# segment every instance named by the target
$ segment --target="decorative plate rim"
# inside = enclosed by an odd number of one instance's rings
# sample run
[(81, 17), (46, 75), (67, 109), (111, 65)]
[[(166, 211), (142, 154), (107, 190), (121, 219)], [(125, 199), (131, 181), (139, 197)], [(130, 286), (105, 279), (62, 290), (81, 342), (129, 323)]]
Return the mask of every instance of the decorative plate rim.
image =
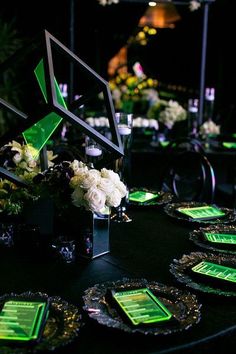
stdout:
[(235, 250), (231, 250), (226, 248), (218, 248), (217, 245), (215, 247), (214, 243), (210, 243), (209, 241), (200, 239), (203, 232), (214, 232), (218, 231), (218, 232), (234, 230), (236, 234), (236, 226), (232, 225), (228, 225), (216, 224), (218, 225), (213, 225), (206, 227), (200, 227), (200, 228), (189, 233), (189, 239), (193, 242), (198, 246), (212, 251), (222, 253), (231, 254), (236, 256), (236, 247)]
[(223, 207), (218, 207), (218, 208), (226, 213), (226, 216), (222, 218), (215, 219), (209, 220), (197, 220), (189, 218), (179, 215), (175, 214), (175, 210), (179, 207), (183, 207), (184, 206), (189, 207), (211, 205), (215, 205), (213, 204), (209, 204), (201, 202), (178, 202), (174, 203), (168, 203), (164, 208), (165, 213), (169, 216), (173, 218), (178, 220), (185, 221), (188, 223), (207, 224), (213, 225), (220, 224), (226, 224), (233, 223), (236, 219), (236, 212), (232, 209), (227, 208)]
[[(47, 351), (51, 352), (60, 347), (63, 347), (73, 342), (78, 335), (78, 333), (83, 324), (81, 315), (78, 308), (74, 305), (69, 303), (58, 296), (50, 296), (45, 293), (39, 292), (34, 292), (29, 291), (18, 294), (14, 293), (10, 293), (4, 294), (0, 296), (0, 303), (4, 302), (9, 297), (18, 299), (23, 298), (27, 298), (31, 299), (38, 298), (46, 299), (50, 301), (50, 305), (52, 308), (53, 316), (52, 314), (50, 318), (50, 310), (48, 320), (52, 319), (51, 320), (53, 325), (56, 321), (59, 315), (63, 320), (63, 326), (64, 324), (63, 332), (56, 337), (52, 337), (47, 340), (44, 335), (47, 330), (47, 323), (42, 336), (42, 340), (32, 346), (17, 346), (6, 345), (2, 342), (0, 346), (0, 350), (1, 354), (20, 354), (35, 353), (42, 354)], [(58, 329), (60, 324), (57, 324), (57, 331)], [(48, 322), (48, 326), (50, 326), (50, 322)]]
[(159, 206), (170, 203), (173, 198), (173, 196), (170, 192), (160, 191), (152, 188), (142, 187), (133, 187), (129, 189), (129, 193), (136, 191), (142, 191), (152, 193), (160, 193), (161, 195), (157, 199), (148, 201), (143, 203), (131, 201), (129, 200), (127, 204), (128, 206), (147, 207), (155, 206)]
[[(87, 313), (90, 318), (96, 321), (101, 325), (131, 333), (137, 333), (145, 335), (151, 335), (155, 336), (160, 335), (165, 335), (186, 330), (200, 321), (201, 316), (200, 312), (201, 304), (198, 303), (197, 297), (189, 292), (183, 291), (172, 286), (168, 286), (154, 281), (148, 281), (145, 279), (132, 279), (124, 278), (117, 281), (110, 281), (95, 285), (85, 290), (83, 298), (84, 304), (83, 308)], [(108, 288), (114, 288), (127, 289), (137, 287), (147, 287), (152, 290), (156, 295), (158, 292), (160, 297), (171, 304), (172, 308), (176, 307), (175, 311), (181, 311), (178, 309), (185, 306), (185, 313), (179, 315), (179, 326), (170, 324), (165, 327), (163, 326), (159, 326), (133, 328), (132, 325), (126, 324), (118, 314), (117, 311), (108, 304), (105, 298), (105, 294)]]
[(236, 258), (231, 255), (223, 254), (216, 254), (200, 252), (192, 252), (189, 254), (185, 254), (179, 259), (174, 259), (170, 265), (170, 271), (180, 283), (184, 283), (187, 286), (193, 289), (206, 293), (226, 296), (230, 297), (231, 296), (236, 296), (236, 291), (231, 291), (229, 290), (225, 291), (219, 288), (215, 287), (209, 286), (203, 283), (199, 283), (192, 279), (192, 278), (188, 273), (187, 275), (185, 270), (204, 260), (215, 261), (216, 259), (221, 262), (229, 263), (233, 260), (236, 266)]

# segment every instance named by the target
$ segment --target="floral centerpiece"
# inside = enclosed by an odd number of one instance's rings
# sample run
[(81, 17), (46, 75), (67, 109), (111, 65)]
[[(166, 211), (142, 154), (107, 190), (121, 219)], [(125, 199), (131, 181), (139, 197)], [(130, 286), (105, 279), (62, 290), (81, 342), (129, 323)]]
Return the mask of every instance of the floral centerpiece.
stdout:
[(187, 119), (187, 112), (177, 101), (171, 100), (168, 101), (160, 99), (153, 105), (149, 109), (147, 114), (148, 118), (152, 118), (156, 119), (165, 126), (169, 129), (172, 129), (175, 123)]
[[(13, 200), (21, 205), (24, 200), (22, 197), (24, 192), (34, 200), (41, 196), (49, 195), (55, 198), (55, 202), (58, 207), (69, 207), (64, 205), (65, 201), (69, 202), (78, 207), (82, 207), (93, 212), (98, 212), (105, 207), (117, 207), (127, 192), (125, 185), (121, 181), (119, 175), (111, 170), (104, 168), (100, 171), (95, 169), (91, 169), (83, 162), (76, 160), (70, 162), (66, 161), (59, 164), (54, 164), (52, 160), (56, 158), (51, 151), (48, 151), (49, 168), (45, 172), (40, 170), (39, 158), (34, 158), (35, 152), (33, 146), (25, 145), (14, 141), (6, 145), (1, 150), (1, 158), (4, 159), (4, 167), (13, 172), (28, 183), (28, 188), (17, 187), (14, 183), (10, 182), (5, 179), (0, 179), (0, 206), (3, 205), (1, 211), (6, 210), (10, 210), (10, 201)], [(15, 212), (19, 212), (21, 208), (17, 207)]]
[(156, 79), (149, 78), (144, 74), (139, 76), (129, 73), (120, 73), (109, 81), (109, 84), (116, 109), (125, 111), (128, 113), (146, 113), (149, 107), (149, 105), (157, 100), (158, 96), (156, 89), (158, 83)]
[(201, 125), (199, 129), (199, 132), (202, 137), (206, 137), (212, 134), (213, 135), (219, 135), (220, 133), (220, 126), (215, 124), (211, 119), (209, 120), (208, 120)]
[[(57, 227), (54, 231), (54, 234), (63, 235), (67, 238), (73, 236), (76, 228), (80, 250), (90, 258), (95, 257), (98, 249), (100, 253), (99, 238), (101, 235), (102, 244), (107, 246), (105, 252), (109, 252), (109, 209), (112, 207), (118, 207), (121, 202), (121, 199), (127, 195), (127, 191), (126, 187), (120, 179), (119, 175), (113, 171), (105, 168), (99, 170), (91, 168), (84, 163), (78, 160), (70, 161), (64, 161), (56, 164), (52, 163), (55, 157), (52, 152), (48, 152), (49, 164), (49, 168), (41, 172), (38, 158), (34, 158), (35, 154), (35, 150), (30, 146), (13, 141), (2, 148), (0, 154), (2, 163), (4, 167), (13, 172), (27, 182), (27, 186), (23, 188), (15, 185), (15, 184), (4, 179), (0, 179), (0, 211), (15, 214), (23, 213), (26, 204), (31, 203), (30, 209), (33, 209), (33, 204), (42, 198), (52, 200), (55, 207), (56, 221)], [(103, 220), (102, 229), (99, 225), (99, 220)], [(42, 215), (38, 216), (42, 219)], [(96, 240), (92, 238), (96, 236)]]

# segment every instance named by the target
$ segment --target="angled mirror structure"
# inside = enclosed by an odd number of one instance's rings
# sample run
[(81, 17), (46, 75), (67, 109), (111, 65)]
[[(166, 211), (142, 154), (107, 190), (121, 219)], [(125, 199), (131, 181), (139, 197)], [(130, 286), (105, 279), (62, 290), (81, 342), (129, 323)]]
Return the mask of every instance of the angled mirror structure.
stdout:
[[(104, 150), (103, 157), (99, 164), (103, 165), (123, 155), (123, 149), (115, 118), (114, 108), (108, 83), (91, 68), (48, 32), (44, 31), (42, 35), (25, 47), (18, 51), (10, 58), (0, 66), (0, 142), (1, 146), (20, 136), (26, 143), (34, 146), (39, 153), (55, 131), (62, 128), (63, 123), (67, 123), (73, 127), (79, 132), (94, 139)], [(104, 106), (103, 111), (109, 121), (109, 135), (105, 135), (86, 123), (84, 107), (89, 103), (98, 100), (98, 96), (102, 97)], [(61, 82), (67, 81), (71, 65), (73, 68), (76, 94), (73, 98), (72, 102), (68, 102), (61, 87)], [(0, 174), (9, 179), (9, 174), (1, 167)]]

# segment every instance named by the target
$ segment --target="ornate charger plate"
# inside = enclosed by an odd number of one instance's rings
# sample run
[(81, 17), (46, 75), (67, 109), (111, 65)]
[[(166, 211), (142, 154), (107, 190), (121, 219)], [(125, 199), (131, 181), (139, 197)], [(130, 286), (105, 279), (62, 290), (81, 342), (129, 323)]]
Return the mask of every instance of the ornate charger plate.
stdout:
[(173, 195), (172, 194), (167, 192), (150, 189), (144, 187), (140, 187), (138, 188), (131, 188), (129, 192), (143, 191), (149, 193), (154, 193), (154, 194), (158, 193), (159, 195), (158, 197), (152, 200), (145, 202), (138, 202), (129, 200), (128, 203), (129, 206), (147, 207), (152, 206), (159, 206), (164, 205), (170, 203), (173, 197)]
[(233, 223), (236, 219), (236, 214), (234, 210), (233, 209), (223, 208), (218, 208), (227, 214), (223, 217), (217, 218), (210, 220), (199, 220), (193, 219), (189, 217), (189, 218), (177, 212), (177, 209), (181, 207), (188, 208), (198, 207), (207, 205), (206, 203), (194, 202), (181, 202), (179, 203), (172, 203), (168, 204), (164, 207), (164, 211), (170, 216), (178, 220), (181, 220), (193, 223), (208, 224), (226, 224)]
[(230, 265), (235, 268), (236, 266), (236, 257), (229, 255), (223, 254), (219, 255), (215, 254), (199, 252), (193, 252), (184, 256), (178, 260), (174, 259), (172, 264), (170, 266), (170, 271), (176, 278), (180, 282), (191, 288), (207, 293), (226, 296), (236, 296), (236, 291), (226, 290), (224, 288), (224, 284), (222, 284), (222, 288), (218, 287), (214, 285), (208, 285), (202, 282), (198, 282), (198, 281), (194, 279), (194, 275), (188, 273), (191, 268), (202, 261), (207, 261), (229, 266)]
[(232, 254), (236, 256), (236, 248), (235, 246), (234, 250), (230, 244), (226, 245), (224, 245), (224, 249), (221, 245), (222, 244), (213, 243), (205, 239), (203, 235), (204, 232), (211, 233), (224, 233), (231, 232), (236, 234), (236, 227), (231, 225), (222, 225), (218, 224), (220, 225), (214, 225), (196, 230), (195, 230), (189, 234), (189, 236), (190, 240), (194, 242), (196, 245), (209, 250), (223, 253)]
[[(198, 302), (196, 296), (173, 287), (166, 286), (153, 281), (149, 282), (145, 279), (122, 279), (122, 280), (111, 282), (106, 282), (101, 284), (97, 284), (86, 290), (83, 299), (85, 304), (84, 309), (92, 319), (105, 326), (118, 329), (130, 333), (140, 333), (146, 335), (151, 335), (155, 336), (160, 335), (164, 335), (189, 329), (193, 325), (199, 322), (200, 318), (200, 309), (201, 305)], [(108, 289), (116, 288), (122, 290), (122, 291), (134, 288), (140, 288), (142, 287), (148, 287), (164, 304), (171, 312), (178, 322), (173, 324), (169, 323), (154, 326), (134, 328), (133, 326), (124, 322), (115, 309), (106, 301), (105, 296)]]
[(20, 346), (16, 344), (7, 346), (1, 343), (0, 346), (0, 354), (18, 354), (39, 353), (43, 354), (48, 351), (53, 351), (70, 343), (78, 336), (78, 333), (82, 325), (81, 316), (78, 311), (78, 308), (71, 304), (63, 300), (59, 297), (50, 297), (46, 294), (42, 293), (36, 293), (26, 292), (21, 294), (6, 294), (0, 297), (0, 304), (2, 304), (9, 296), (14, 299), (28, 298), (29, 300), (40, 297), (44, 299), (49, 299), (50, 303), (49, 316), (40, 342), (30, 346)]

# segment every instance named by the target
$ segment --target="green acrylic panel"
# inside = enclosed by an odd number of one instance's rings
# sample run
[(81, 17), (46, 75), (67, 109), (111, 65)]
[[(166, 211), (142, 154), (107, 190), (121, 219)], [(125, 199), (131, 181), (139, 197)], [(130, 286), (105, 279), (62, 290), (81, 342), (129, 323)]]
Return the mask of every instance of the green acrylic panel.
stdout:
[(203, 207), (184, 208), (178, 208), (178, 212), (190, 217), (190, 218), (198, 220), (211, 219), (217, 218), (225, 216), (225, 214), (223, 211), (216, 207), (212, 206), (201, 206)]
[(211, 262), (203, 261), (198, 264), (192, 268), (192, 271), (200, 274), (219, 279), (233, 283), (236, 283), (236, 269), (234, 268), (229, 267), (213, 263)]
[[(50, 137), (61, 122), (63, 118), (57, 114), (53, 112), (51, 112), (42, 119), (26, 130), (22, 133), (27, 144), (31, 144), (36, 150), (36, 156), (33, 157), (36, 158), (40, 151), (45, 145)], [(42, 93), (45, 100), (47, 103), (47, 97), (45, 75), (43, 62), (43, 58), (37, 66), (34, 72), (36, 77)], [(58, 84), (55, 78), (54, 79), (55, 88), (56, 94), (57, 102), (65, 108), (67, 109), (67, 107), (61, 92)]]
[(224, 233), (204, 233), (204, 237), (210, 242), (217, 243), (225, 244), (229, 244), (236, 245), (236, 234)]
[(44, 315), (44, 312), (46, 308), (46, 303), (42, 302), (22, 301), (14, 301), (10, 300), (5, 302), (2, 309), (0, 313), (0, 339), (16, 341), (27, 341), (32, 340), (38, 338)]
[(156, 298), (152, 292), (149, 289), (145, 288), (143, 289), (139, 289), (117, 292), (113, 292), (113, 297), (118, 304), (131, 321), (133, 325), (145, 324), (156, 323), (164, 321), (171, 319), (172, 315), (166, 307), (162, 304), (160, 300)]

